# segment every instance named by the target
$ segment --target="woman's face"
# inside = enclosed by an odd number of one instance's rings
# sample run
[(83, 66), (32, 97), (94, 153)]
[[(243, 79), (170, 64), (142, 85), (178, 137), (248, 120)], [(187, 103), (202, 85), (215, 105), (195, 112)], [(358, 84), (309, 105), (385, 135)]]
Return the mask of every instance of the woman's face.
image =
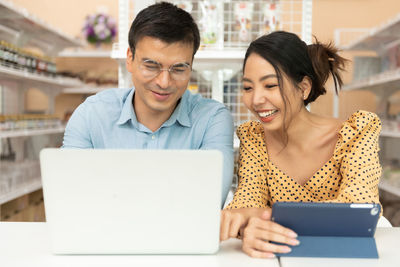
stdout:
[(266, 131), (273, 131), (282, 130), (284, 121), (285, 119), (285, 125), (288, 126), (294, 116), (300, 111), (301, 107), (304, 107), (303, 100), (303, 95), (301, 91), (294, 87), (284, 74), (282, 72), (282, 90), (286, 96), (286, 109), (279, 87), (277, 75), (272, 65), (262, 57), (255, 53), (253, 53), (248, 58), (244, 69), (243, 82), (243, 89), (242, 100), (245, 105), (258, 119), (262, 124)]

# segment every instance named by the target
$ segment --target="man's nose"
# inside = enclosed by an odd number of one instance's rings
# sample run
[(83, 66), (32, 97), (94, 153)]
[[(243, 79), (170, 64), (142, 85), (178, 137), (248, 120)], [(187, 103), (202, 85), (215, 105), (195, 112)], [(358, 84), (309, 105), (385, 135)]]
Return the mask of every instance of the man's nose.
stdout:
[(157, 77), (156, 78), (156, 82), (160, 88), (165, 89), (169, 87), (170, 81), (171, 79), (170, 74), (168, 70), (161, 70)]

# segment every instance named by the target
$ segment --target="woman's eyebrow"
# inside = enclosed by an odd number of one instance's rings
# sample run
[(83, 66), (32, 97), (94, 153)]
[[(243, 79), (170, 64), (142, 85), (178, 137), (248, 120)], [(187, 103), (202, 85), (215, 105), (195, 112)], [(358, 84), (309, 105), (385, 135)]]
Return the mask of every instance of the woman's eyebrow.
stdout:
[(277, 78), (277, 75), (273, 74), (269, 74), (267, 75), (266, 75), (260, 78), (259, 81), (261, 81), (271, 78)]
[[(267, 79), (272, 78), (277, 78), (277, 75), (273, 74), (270, 74), (266, 75), (260, 78), (259, 80), (260, 82)], [(243, 76), (242, 81), (253, 83), (252, 82), (252, 80), (248, 78), (244, 77)]]

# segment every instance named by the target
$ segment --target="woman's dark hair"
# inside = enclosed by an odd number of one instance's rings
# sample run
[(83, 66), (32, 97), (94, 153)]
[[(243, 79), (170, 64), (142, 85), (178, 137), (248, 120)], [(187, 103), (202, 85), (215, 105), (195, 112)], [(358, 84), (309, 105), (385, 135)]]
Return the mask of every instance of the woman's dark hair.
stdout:
[(344, 66), (347, 60), (337, 54), (338, 50), (330, 43), (326, 45), (319, 43), (317, 39), (314, 44), (308, 45), (293, 33), (282, 31), (277, 31), (261, 37), (252, 42), (246, 52), (243, 66), (243, 70), (249, 56), (254, 53), (262, 57), (272, 65), (276, 72), (278, 79), (279, 85), (284, 101), (287, 99), (282, 89), (282, 71), (296, 87), (306, 76), (310, 79), (312, 86), (310, 93), (304, 101), (304, 106), (316, 100), (321, 95), (326, 94), (325, 84), (331, 74), (333, 78), (336, 94), (343, 84), (340, 72), (344, 70)]
[(154, 4), (140, 11), (132, 23), (129, 33), (129, 46), (134, 56), (136, 44), (140, 41), (140, 39), (146, 36), (153, 37), (167, 43), (182, 42), (190, 44), (193, 44), (193, 58), (200, 45), (200, 37), (198, 27), (190, 14), (182, 9), (170, 3), (164, 2)]
[[(289, 79), (296, 88), (299, 88), (298, 84), (307, 76), (312, 84), (311, 90), (308, 96), (304, 101), (304, 106), (316, 100), (321, 95), (326, 94), (325, 84), (331, 74), (333, 78), (336, 94), (343, 84), (340, 72), (343, 71), (347, 60), (337, 54), (338, 50), (330, 43), (326, 45), (319, 43), (315, 37), (315, 44), (308, 45), (295, 34), (283, 31), (277, 31), (261, 37), (252, 42), (246, 52), (243, 67), (243, 71), (249, 56), (254, 53), (262, 57), (272, 65), (277, 75), (279, 87), (283, 100), (286, 111), (288, 99), (282, 87), (283, 81), (282, 73)], [(283, 127), (285, 131), (287, 130), (284, 122)], [(286, 135), (286, 144), (288, 140)]]

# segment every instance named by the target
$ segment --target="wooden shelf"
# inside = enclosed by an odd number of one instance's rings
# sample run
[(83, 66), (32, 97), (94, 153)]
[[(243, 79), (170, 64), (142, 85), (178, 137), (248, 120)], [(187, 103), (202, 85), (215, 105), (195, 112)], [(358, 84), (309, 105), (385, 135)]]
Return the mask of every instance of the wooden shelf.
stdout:
[(388, 182), (384, 180), (381, 180), (379, 186), (380, 189), (384, 191), (388, 192), (396, 196), (400, 197), (400, 188), (396, 186), (392, 185)]
[(48, 53), (55, 54), (63, 49), (67, 47), (82, 46), (82, 42), (71, 37), (56, 28), (49, 25), (44, 21), (31, 14), (28, 13), (26, 9), (17, 7), (11, 2), (4, 0), (0, 0), (0, 38), (5, 40), (11, 42), (33, 45), (40, 48)]
[(95, 94), (102, 91), (112, 88), (114, 88), (118, 87), (118, 85), (114, 85), (116, 86), (102, 87), (88, 86), (69, 88), (65, 88), (61, 91), (64, 93), (69, 94)]
[(56, 134), (62, 133), (65, 131), (65, 127), (63, 125), (62, 127), (54, 128), (41, 129), (31, 130), (22, 130), (4, 131), (0, 132), (0, 138), (9, 138), (22, 137), (39, 135)]
[(67, 49), (69, 50), (64, 50), (60, 52), (57, 56), (58, 57), (71, 58), (111, 58), (111, 50), (91, 50), (73, 49)]
[(368, 78), (357, 81), (347, 85), (343, 86), (343, 90), (347, 91), (354, 90), (369, 90), (373, 91), (382, 90), (396, 90), (400, 89), (399, 83), (400, 81), (400, 69), (395, 69), (397, 70), (388, 71), (368, 77)]
[(400, 138), (400, 132), (395, 132), (386, 130), (382, 130), (380, 136), (385, 137)]
[(373, 28), (367, 33), (361, 36), (347, 46), (344, 47), (344, 49), (349, 50), (359, 50), (357, 51), (366, 50), (371, 50), (378, 51), (385, 48), (392, 43), (400, 39), (400, 13), (397, 16), (377, 27)]
[(7, 202), (15, 199), (40, 189), (41, 187), (42, 189), (41, 177), (36, 177), (38, 178), (34, 179), (28, 183), (24, 184), (21, 184), (20, 186), (5, 194), (0, 195), (0, 205), (1, 205)]
[(23, 70), (15, 69), (11, 67), (1, 66), (0, 64), (0, 81), (3, 79), (8, 81), (13, 80), (15, 81), (29, 83), (30, 86), (46, 86), (54, 88), (55, 86), (56, 88), (75, 87), (82, 86), (83, 83), (78, 79), (73, 78), (61, 77), (52, 77), (29, 72)]

